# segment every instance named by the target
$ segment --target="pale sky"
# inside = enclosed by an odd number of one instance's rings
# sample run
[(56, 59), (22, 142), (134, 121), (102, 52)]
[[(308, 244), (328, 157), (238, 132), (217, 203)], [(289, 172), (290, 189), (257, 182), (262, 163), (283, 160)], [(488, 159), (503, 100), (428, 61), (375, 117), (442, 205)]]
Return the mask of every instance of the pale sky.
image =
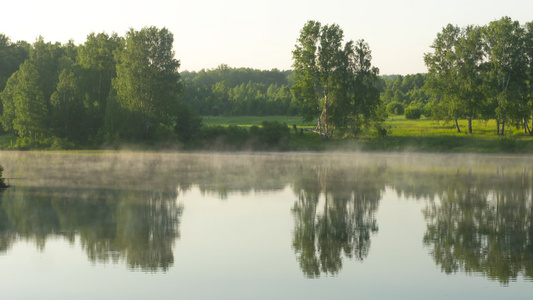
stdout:
[(181, 64), (180, 70), (195, 71), (214, 68), (223, 63), (233, 67), (247, 67), (265, 70), (276, 68), (281, 70), (292, 69), (292, 52), (302, 26), (310, 19), (326, 24), (337, 23), (345, 32), (345, 41), (363, 39), (368, 42), (373, 56), (372, 64), (380, 69), (380, 74), (413, 74), (427, 71), (423, 61), (423, 54), (432, 50), (429, 47), (438, 33), (449, 23), (461, 26), (472, 24), (483, 25), (507, 15), (523, 24), (533, 20), (533, 0), (452, 0), (442, 1), (420, 0), (323, 0), (271, 0), (265, 1), (243, 0), (178, 0), (174, 1), (156, 0), (145, 1), (133, 0), (97, 0), (83, 1), (61, 0), (28, 0), (24, 1), (4, 1), (1, 6), (0, 32), (10, 37), (12, 41), (23, 40), (33, 43), (40, 34), (47, 41), (66, 43), (72, 38), (76, 44), (84, 44), (87, 34), (104, 32), (125, 35), (129, 28), (139, 30), (147, 26), (167, 27), (174, 35), (174, 49)]

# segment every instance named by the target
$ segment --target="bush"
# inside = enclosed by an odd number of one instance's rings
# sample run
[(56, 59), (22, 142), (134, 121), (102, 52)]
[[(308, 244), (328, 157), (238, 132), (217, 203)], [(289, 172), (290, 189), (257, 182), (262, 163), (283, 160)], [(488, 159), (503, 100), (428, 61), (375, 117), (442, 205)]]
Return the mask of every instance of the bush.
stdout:
[(405, 117), (408, 119), (412, 120), (416, 120), (421, 118), (421, 109), (417, 107), (410, 106), (405, 109)]
[(404, 113), (404, 105), (400, 103), (395, 101), (390, 103), (386, 106), (386, 111), (390, 114), (399, 115), (403, 115)]
[(267, 148), (275, 148), (283, 150), (288, 148), (288, 144), (290, 137), (290, 130), (286, 123), (282, 123), (277, 121), (262, 121), (262, 127), (257, 130), (258, 137), (260, 142)]
[(289, 148), (290, 130), (286, 123), (263, 121), (261, 127), (253, 125), (249, 128), (232, 125), (227, 127), (219, 126), (210, 126), (202, 127), (195, 141), (201, 146), (208, 149), (229, 150), (248, 150), (252, 149), (259, 150), (271, 149), (280, 150), (285, 150)]
[(236, 150), (242, 148), (246, 142), (250, 139), (250, 135), (249, 131), (245, 128), (233, 125), (227, 127), (221, 126), (202, 126), (199, 131), (199, 133), (196, 137), (196, 142), (199, 142), (204, 148), (222, 150)]
[(435, 109), (433, 104), (432, 103), (428, 103), (423, 107), (423, 111), (422, 113), (426, 118), (430, 118), (435, 117), (434, 109)]
[(202, 119), (196, 113), (192, 111), (188, 105), (180, 103), (177, 111), (173, 120), (174, 126), (174, 130), (178, 138), (182, 142), (186, 142), (190, 141), (193, 136), (198, 132), (202, 125)]
[(170, 126), (160, 123), (155, 128), (153, 135), (153, 140), (158, 142), (171, 141), (172, 141), (176, 139), (176, 135), (173, 128)]
[(0, 165), (0, 188), (5, 188), (9, 186), (5, 183), (5, 181), (3, 177), (3, 173), (4, 169), (2, 165)]

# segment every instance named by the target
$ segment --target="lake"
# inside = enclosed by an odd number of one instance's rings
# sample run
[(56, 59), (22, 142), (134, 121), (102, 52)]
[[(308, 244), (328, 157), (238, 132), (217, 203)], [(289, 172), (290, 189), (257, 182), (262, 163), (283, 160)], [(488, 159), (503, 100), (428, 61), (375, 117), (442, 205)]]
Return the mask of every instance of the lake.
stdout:
[(0, 193), (0, 290), (4, 299), (380, 299), (530, 299), (533, 285), (533, 157), (508, 155), (365, 153), (208, 153), (194, 154), (105, 152), (99, 153), (57, 152), (0, 152), (0, 162), (11, 187)]

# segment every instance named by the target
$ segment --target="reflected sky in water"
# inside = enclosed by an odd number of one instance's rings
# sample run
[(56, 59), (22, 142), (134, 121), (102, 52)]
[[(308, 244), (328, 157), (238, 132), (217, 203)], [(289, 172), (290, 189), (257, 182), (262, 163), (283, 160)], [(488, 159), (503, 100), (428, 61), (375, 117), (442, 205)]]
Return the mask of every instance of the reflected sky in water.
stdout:
[(292, 299), (296, 298), (439, 299), (461, 298), (478, 299), (526, 299), (533, 284), (532, 159), (526, 157), (378, 154), (141, 154), (130, 153), (78, 154), (1, 152), (0, 161), (5, 169), (4, 177), (17, 178), (9, 182), (15, 186), (3, 192), (0, 201), (0, 288), (4, 294), (25, 299), (52, 299), (72, 297), (79, 299), (145, 299), (149, 297), (199, 299)]

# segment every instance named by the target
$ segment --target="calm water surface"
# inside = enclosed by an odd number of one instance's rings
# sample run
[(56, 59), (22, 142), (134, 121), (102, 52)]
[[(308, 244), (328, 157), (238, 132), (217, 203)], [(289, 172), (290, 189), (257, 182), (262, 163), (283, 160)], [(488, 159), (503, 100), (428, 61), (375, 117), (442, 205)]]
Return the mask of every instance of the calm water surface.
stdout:
[(3, 299), (400, 299), (530, 299), (533, 288), (533, 156), (486, 156), (466, 155), (305, 153), (293, 154), (212, 154), (66, 153), (0, 152), (0, 162), (12, 187), (0, 193), (0, 290)]

